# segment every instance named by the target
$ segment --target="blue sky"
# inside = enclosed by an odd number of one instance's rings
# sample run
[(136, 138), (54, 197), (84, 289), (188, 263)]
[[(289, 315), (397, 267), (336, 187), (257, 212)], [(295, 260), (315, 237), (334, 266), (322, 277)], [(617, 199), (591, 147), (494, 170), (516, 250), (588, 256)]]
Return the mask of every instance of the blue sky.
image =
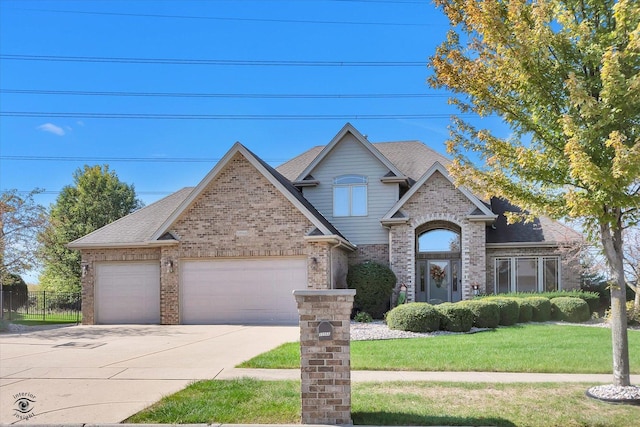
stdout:
[[(236, 140), (241, 142), (265, 160), (275, 166), (313, 146), (327, 143), (348, 120), (373, 141), (420, 140), (443, 153), (451, 108), (444, 93), (432, 90), (426, 85), (428, 59), (445, 36), (449, 24), (446, 19), (429, 1), (339, 0), (214, 0), (190, 1), (112, 0), (106, 1), (0, 0), (0, 189), (47, 190), (36, 200), (48, 207), (62, 187), (72, 183), (72, 173), (84, 164), (109, 164), (123, 182), (132, 183), (146, 205), (185, 186), (196, 185)], [(141, 114), (183, 116), (206, 115), (207, 120), (121, 118)], [(245, 61), (245, 65), (225, 65), (224, 61)], [(96, 118), (96, 114), (116, 115), (120, 118)], [(385, 119), (361, 118), (372, 115), (385, 115)], [(331, 119), (299, 119), (331, 115)], [(349, 95), (378, 95), (350, 99)], [(289, 116), (285, 121), (273, 116)], [(114, 91), (128, 96), (113, 96)]]

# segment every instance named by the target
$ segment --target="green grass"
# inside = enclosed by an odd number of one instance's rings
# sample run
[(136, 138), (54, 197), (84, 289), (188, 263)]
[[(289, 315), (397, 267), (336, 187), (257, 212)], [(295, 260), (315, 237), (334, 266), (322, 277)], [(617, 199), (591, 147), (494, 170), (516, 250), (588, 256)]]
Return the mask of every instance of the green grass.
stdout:
[[(352, 386), (352, 420), (356, 425), (402, 425), (531, 426), (612, 426), (633, 425), (640, 418), (640, 407), (611, 405), (589, 399), (584, 394), (590, 384), (505, 384), (393, 382), (389, 383), (357, 383)], [(296, 381), (264, 381), (241, 379), (226, 381), (205, 381), (196, 383), (173, 395), (166, 397), (151, 407), (124, 421), (132, 423), (300, 423), (300, 384)]]
[[(523, 372), (556, 373), (610, 373), (612, 369), (611, 332), (606, 328), (577, 326), (528, 324), (502, 328), (475, 334), (451, 335), (423, 338), (397, 340), (355, 341), (351, 342), (352, 368), (358, 370), (464, 371)], [(243, 363), (238, 367), (249, 368), (298, 368), (300, 358), (298, 342), (283, 345)], [(640, 331), (629, 330), (630, 370), (635, 374), (640, 373), (640, 342)]]
[(68, 314), (47, 313), (44, 317), (40, 314), (32, 314), (26, 315), (19, 313), (11, 313), (11, 320), (9, 320), (9, 314), (5, 312), (5, 320), (11, 323), (30, 326), (43, 325), (61, 324), (80, 323), (82, 319), (81, 313), (79, 316)]

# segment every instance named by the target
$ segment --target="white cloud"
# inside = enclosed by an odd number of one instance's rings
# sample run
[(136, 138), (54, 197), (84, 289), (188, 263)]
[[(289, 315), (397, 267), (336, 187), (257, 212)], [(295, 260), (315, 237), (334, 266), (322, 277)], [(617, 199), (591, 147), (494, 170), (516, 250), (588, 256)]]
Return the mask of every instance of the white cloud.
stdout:
[(62, 128), (51, 123), (45, 123), (45, 124), (38, 126), (37, 129), (42, 131), (51, 133), (60, 136), (64, 136), (66, 132)]

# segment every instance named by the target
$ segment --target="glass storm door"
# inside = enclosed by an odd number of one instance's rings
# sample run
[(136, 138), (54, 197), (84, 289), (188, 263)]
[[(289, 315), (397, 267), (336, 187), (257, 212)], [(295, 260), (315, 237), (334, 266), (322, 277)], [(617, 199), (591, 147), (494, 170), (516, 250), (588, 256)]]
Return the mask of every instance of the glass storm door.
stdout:
[(434, 304), (450, 301), (451, 283), (451, 264), (449, 260), (429, 260), (427, 263), (427, 277), (428, 281), (427, 292), (427, 302)]

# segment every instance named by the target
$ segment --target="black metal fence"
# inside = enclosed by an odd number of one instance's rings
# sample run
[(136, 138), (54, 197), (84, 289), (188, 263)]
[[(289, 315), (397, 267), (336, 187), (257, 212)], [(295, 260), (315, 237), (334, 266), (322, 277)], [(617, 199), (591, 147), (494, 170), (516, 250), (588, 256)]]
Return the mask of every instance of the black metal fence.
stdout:
[(67, 322), (72, 323), (79, 323), (81, 320), (81, 293), (41, 291), (30, 291), (26, 293), (7, 290), (3, 290), (1, 294), (2, 302), (2, 318), (9, 321), (14, 320), (47, 321), (59, 323)]

